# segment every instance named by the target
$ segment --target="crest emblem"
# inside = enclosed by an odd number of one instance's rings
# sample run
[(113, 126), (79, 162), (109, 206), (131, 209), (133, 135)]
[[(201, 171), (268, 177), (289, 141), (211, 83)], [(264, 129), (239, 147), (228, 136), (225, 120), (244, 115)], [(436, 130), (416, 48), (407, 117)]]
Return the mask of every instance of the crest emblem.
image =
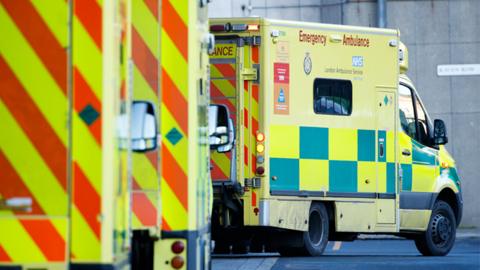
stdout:
[(308, 75), (311, 73), (312, 67), (312, 61), (310, 57), (309, 53), (306, 53), (303, 64), (305, 74)]

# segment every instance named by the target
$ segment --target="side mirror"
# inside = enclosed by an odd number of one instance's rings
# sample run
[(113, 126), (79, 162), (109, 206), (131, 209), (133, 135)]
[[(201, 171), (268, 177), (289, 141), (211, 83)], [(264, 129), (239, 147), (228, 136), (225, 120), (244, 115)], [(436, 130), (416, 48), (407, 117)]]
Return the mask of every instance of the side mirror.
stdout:
[(222, 105), (210, 105), (208, 114), (209, 118), (208, 117), (209, 125), (209, 139), (210, 149), (217, 149), (220, 147), (228, 145), (230, 142), (230, 135), (231, 127), (229, 123), (229, 119), (230, 119), (228, 110), (226, 106)]
[(235, 136), (235, 131), (233, 123), (233, 121), (230, 117), (228, 120), (229, 129), (228, 138), (228, 144), (221, 146), (218, 147), (217, 150), (219, 153), (223, 153), (228, 152), (232, 150), (234, 146)]
[(203, 45), (204, 43), (207, 53), (210, 55), (214, 53), (215, 45), (215, 37), (214, 35), (209, 33), (204, 36)]
[(150, 102), (146, 101), (133, 101), (131, 109), (131, 122), (126, 114), (119, 115), (118, 132), (120, 140), (120, 149), (127, 149), (128, 127), (130, 127), (131, 150), (135, 152), (144, 152), (156, 149), (158, 144), (157, 139), (157, 123), (155, 109), (154, 105)]
[(443, 145), (447, 143), (448, 141), (447, 133), (446, 131), (446, 127), (444, 121), (440, 119), (435, 119), (434, 122), (434, 144), (437, 145)]

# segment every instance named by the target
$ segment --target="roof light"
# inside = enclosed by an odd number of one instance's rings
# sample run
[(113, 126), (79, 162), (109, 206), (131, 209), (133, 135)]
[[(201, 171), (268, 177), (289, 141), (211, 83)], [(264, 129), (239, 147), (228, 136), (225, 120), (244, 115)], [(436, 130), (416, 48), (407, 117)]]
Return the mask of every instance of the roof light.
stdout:
[(248, 25), (246, 24), (233, 24), (232, 27), (232, 31), (244, 31), (248, 29)]
[(225, 25), (211, 25), (210, 27), (210, 31), (213, 32), (221, 32), (225, 31)]
[(250, 31), (259, 31), (260, 26), (257, 24), (250, 24), (247, 26), (247, 30)]

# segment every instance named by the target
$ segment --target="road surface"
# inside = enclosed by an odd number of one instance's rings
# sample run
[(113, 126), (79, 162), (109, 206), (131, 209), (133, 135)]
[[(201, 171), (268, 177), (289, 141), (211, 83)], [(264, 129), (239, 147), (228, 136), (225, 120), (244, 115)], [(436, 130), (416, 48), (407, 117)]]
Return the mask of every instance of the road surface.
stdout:
[(416, 249), (413, 241), (405, 240), (380, 240), (376, 239), (364, 240), (359, 240), (352, 242), (329, 242), (324, 256), (318, 257), (281, 257), (276, 254), (255, 254), (214, 257), (213, 262), (213, 270), (312, 270), (316, 269), (323, 270), (346, 270), (350, 269), (361, 270), (374, 270), (378, 269), (399, 270), (412, 270), (416, 269), (427, 270), (480, 270), (480, 237), (457, 239), (456, 244), (448, 256), (442, 257), (427, 257), (421, 256)]

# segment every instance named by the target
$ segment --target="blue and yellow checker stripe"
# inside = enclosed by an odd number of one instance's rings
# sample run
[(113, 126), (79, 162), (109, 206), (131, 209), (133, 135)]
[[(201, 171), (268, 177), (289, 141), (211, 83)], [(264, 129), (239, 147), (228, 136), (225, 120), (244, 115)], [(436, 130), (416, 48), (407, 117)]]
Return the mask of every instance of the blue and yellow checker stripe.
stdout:
[(393, 131), (357, 129), (278, 125), (271, 125), (270, 130), (269, 164), (270, 170), (270, 188), (272, 192), (279, 191), (321, 191), (333, 193), (395, 193), (395, 179), (396, 175), (394, 135)]
[(399, 132), (399, 143), (401, 151), (407, 150), (411, 152), (411, 156), (403, 156), (399, 158), (401, 169), (401, 192), (433, 192), (436, 180), (440, 173), (440, 168), (438, 158), (439, 155), (438, 150), (425, 146), (413, 139), (403, 132)]

